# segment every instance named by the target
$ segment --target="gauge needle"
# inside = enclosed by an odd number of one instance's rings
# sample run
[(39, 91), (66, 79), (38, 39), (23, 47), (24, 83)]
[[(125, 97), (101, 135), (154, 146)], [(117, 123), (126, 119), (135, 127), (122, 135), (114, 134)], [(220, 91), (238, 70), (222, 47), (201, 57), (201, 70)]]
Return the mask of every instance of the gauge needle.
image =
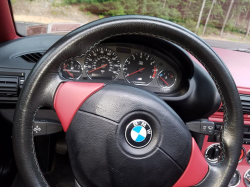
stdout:
[(165, 84), (169, 86), (169, 85), (160, 75), (160, 77)]
[(103, 65), (97, 68), (90, 71), (87, 72), (90, 73), (99, 69), (107, 66), (109, 64), (104, 64), (106, 65)]
[(66, 65), (63, 67), (68, 74), (72, 77), (74, 78), (73, 74), (71, 73), (66, 69), (67, 65)]
[(141, 68), (143, 69), (140, 69), (126, 76), (127, 77), (141, 71), (145, 69), (146, 68)]
[(241, 150), (240, 160), (241, 160), (244, 154), (243, 150)]
[(250, 178), (249, 180), (246, 176), (246, 178), (250, 183)]

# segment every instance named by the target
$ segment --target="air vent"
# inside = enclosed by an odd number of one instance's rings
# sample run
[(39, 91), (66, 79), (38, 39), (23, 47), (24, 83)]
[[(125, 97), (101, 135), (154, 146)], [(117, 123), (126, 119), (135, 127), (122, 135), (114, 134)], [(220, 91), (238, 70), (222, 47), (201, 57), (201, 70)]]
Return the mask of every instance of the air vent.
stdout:
[(17, 57), (17, 58), (21, 58), (28, 62), (33, 63), (37, 63), (39, 61), (43, 54), (42, 52), (37, 52), (35, 53), (31, 53), (22, 55)]
[(250, 114), (250, 95), (239, 94), (241, 95), (240, 96), (242, 104), (243, 113), (246, 114)]
[[(240, 94), (241, 102), (242, 104), (243, 114), (250, 114), (250, 95)], [(223, 112), (223, 107), (222, 107), (218, 110), (221, 112)]]
[(18, 92), (18, 77), (12, 76), (0, 76), (0, 96), (17, 96)]

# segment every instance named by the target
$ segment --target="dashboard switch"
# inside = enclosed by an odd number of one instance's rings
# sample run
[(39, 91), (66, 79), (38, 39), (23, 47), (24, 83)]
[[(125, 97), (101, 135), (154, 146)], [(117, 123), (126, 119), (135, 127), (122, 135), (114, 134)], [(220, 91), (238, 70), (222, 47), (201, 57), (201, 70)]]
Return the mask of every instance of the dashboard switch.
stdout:
[(54, 121), (38, 120), (40, 121), (35, 121), (33, 127), (33, 132), (34, 136), (46, 135), (53, 134), (59, 132), (63, 131), (62, 130), (62, 125), (59, 123)]
[(219, 162), (221, 149), (219, 144), (213, 144), (211, 145), (206, 149), (205, 154), (205, 158), (209, 163), (214, 164), (218, 163)]
[(45, 135), (46, 133), (46, 122), (40, 121), (35, 121), (34, 125), (33, 126), (33, 134), (34, 136)]
[(215, 126), (215, 130), (221, 131), (219, 130), (221, 130), (221, 125), (217, 125)]
[(195, 132), (207, 135), (213, 135), (214, 133), (215, 127), (214, 122), (211, 122), (207, 120), (202, 119), (200, 120), (188, 122), (185, 124), (188, 126), (189, 130)]

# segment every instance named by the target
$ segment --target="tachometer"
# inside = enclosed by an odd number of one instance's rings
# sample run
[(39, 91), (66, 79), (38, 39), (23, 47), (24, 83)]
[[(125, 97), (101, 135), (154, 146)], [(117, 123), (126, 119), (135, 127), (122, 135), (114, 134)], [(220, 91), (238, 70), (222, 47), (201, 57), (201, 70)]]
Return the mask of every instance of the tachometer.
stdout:
[(124, 75), (125, 79), (130, 83), (132, 83), (136, 85), (147, 85), (151, 83), (151, 82), (155, 77), (157, 70), (157, 66), (155, 61), (153, 57), (148, 54), (144, 52), (136, 52), (127, 58), (123, 67)]
[(119, 58), (116, 53), (112, 50), (108, 48), (104, 47), (98, 47), (100, 48), (96, 48), (88, 53), (85, 59), (84, 66), (87, 76), (91, 79), (106, 79), (113, 80), (117, 78), (120, 72), (121, 66)]
[(74, 60), (69, 60), (65, 62), (64, 62), (60, 65), (59, 72), (64, 78), (71, 79), (76, 79), (80, 78), (80, 77), (82, 74), (82, 67), (80, 63), (78, 61)]

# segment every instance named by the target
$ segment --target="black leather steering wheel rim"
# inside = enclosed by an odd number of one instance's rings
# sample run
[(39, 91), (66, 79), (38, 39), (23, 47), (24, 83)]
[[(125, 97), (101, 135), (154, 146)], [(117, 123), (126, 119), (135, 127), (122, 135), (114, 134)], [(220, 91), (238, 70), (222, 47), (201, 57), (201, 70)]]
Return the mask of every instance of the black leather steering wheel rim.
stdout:
[(237, 166), (242, 144), (243, 128), (243, 119), (241, 103), (237, 89), (233, 79), (230, 73), (225, 65), (218, 55), (201, 39), (196, 35), (188, 30), (176, 24), (162, 19), (145, 16), (118, 16), (107, 18), (90, 23), (79, 28), (65, 36), (50, 48), (44, 55), (40, 61), (34, 68), (27, 79), (19, 97), (15, 113), (13, 131), (13, 144), (15, 157), (18, 169), (25, 185), (42, 187), (48, 185), (41, 172), (35, 154), (33, 139), (33, 124), (36, 113), (41, 106), (54, 108), (53, 103), (54, 95), (59, 85), (63, 80), (58, 75), (58, 67), (64, 60), (83, 55), (104, 40), (114, 36), (131, 34), (136, 35), (146, 35), (161, 38), (172, 42), (182, 47), (198, 59), (206, 69), (214, 81), (219, 92), (222, 100), (224, 111), (224, 120), (221, 139), (222, 154), (220, 163), (215, 166), (211, 166), (207, 175), (197, 186), (227, 186)]

